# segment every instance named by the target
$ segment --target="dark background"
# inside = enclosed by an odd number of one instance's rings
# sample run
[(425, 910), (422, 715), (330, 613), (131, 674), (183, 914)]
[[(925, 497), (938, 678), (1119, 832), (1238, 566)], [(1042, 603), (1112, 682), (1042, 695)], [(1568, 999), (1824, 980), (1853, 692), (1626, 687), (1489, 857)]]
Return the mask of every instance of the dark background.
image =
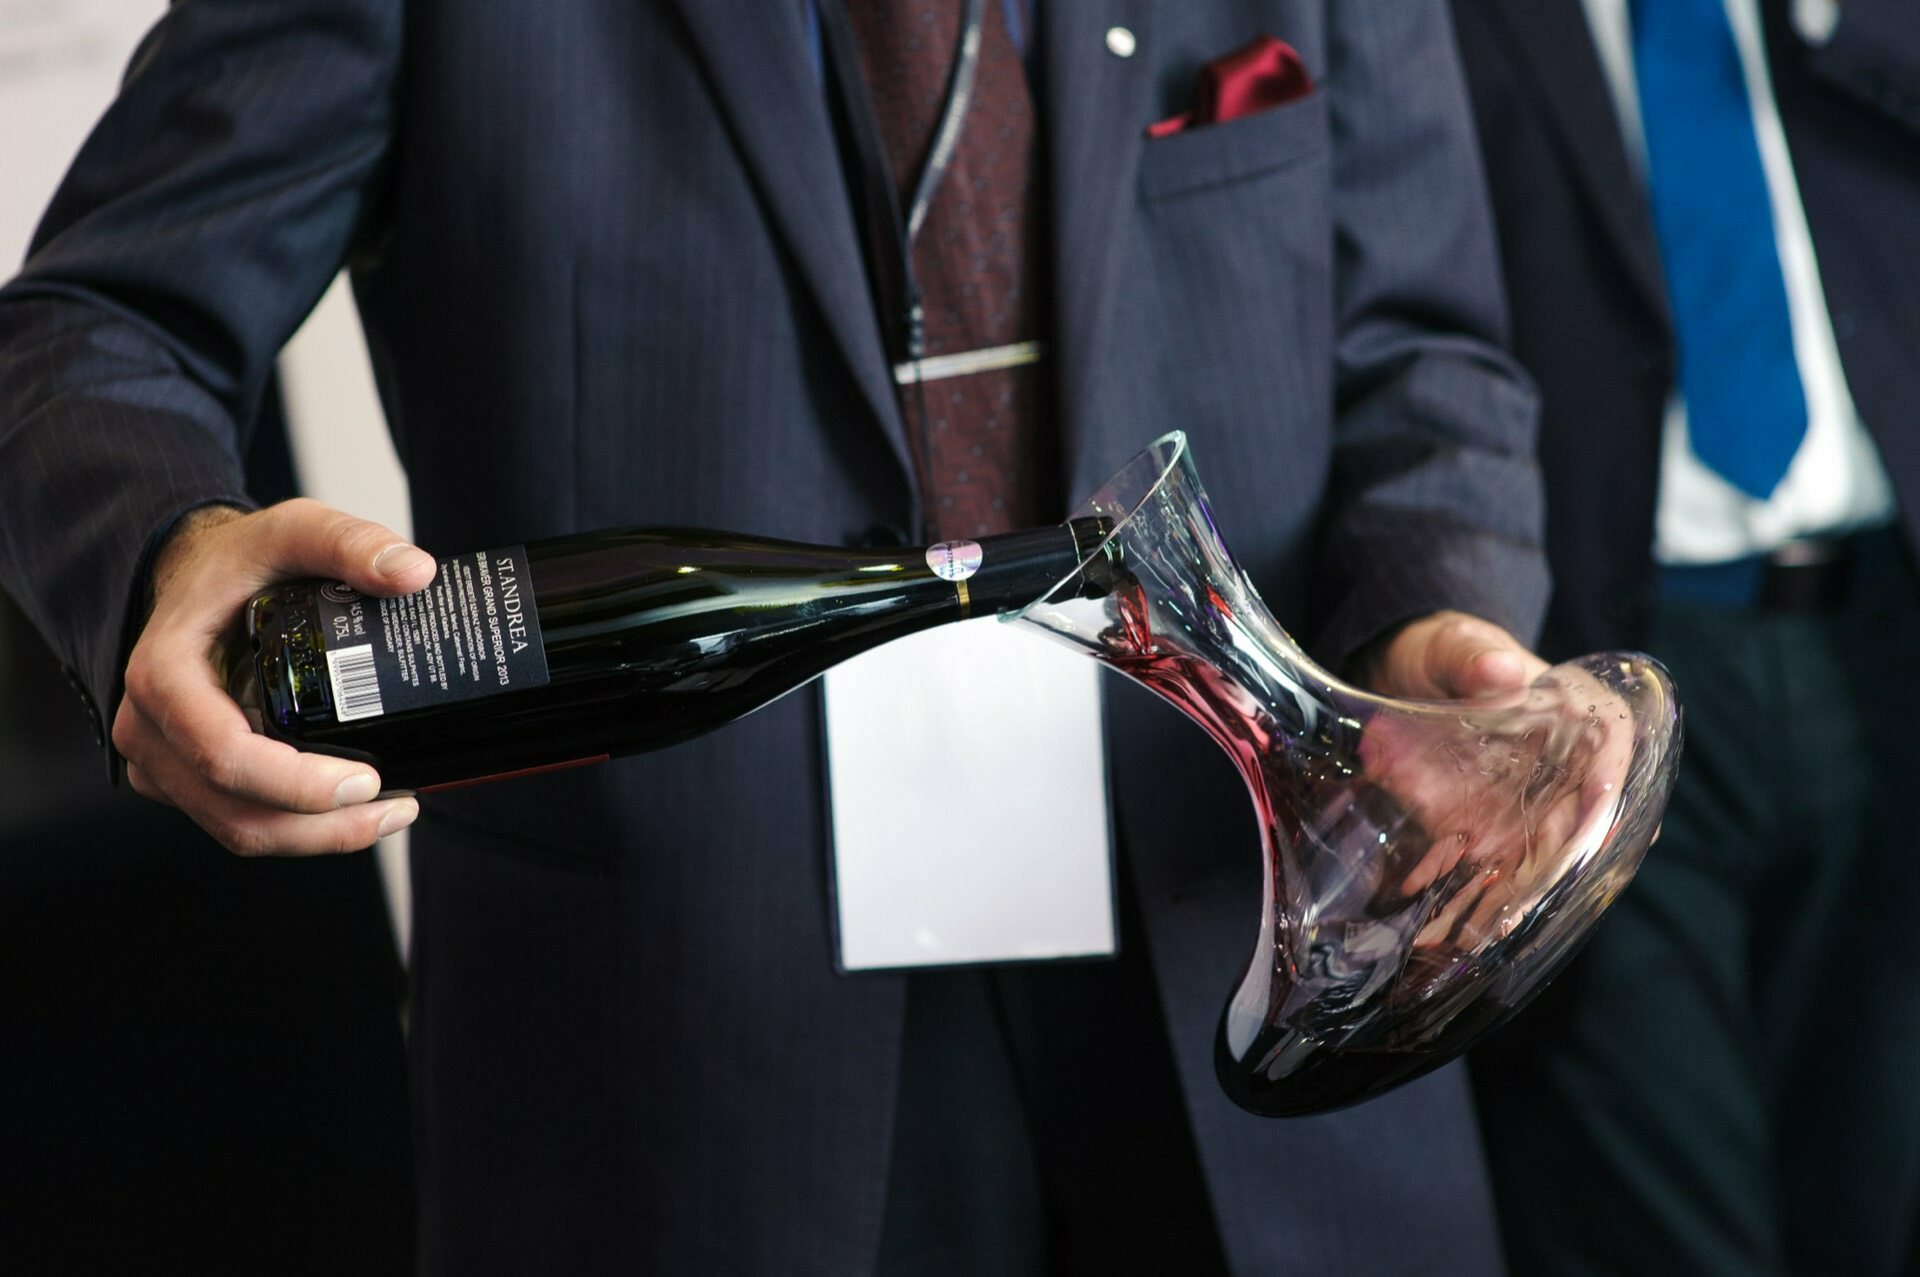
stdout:
[[(411, 1271), (413, 1218), (402, 1017), (404, 986), (373, 856), (247, 861), (229, 855), (177, 813), (111, 787), (78, 698), (16, 606), (0, 595), (0, 1269), (9, 1273), (155, 1271), (372, 1274)], [(263, 430), (253, 467), (266, 494), (291, 490), (282, 432)]]

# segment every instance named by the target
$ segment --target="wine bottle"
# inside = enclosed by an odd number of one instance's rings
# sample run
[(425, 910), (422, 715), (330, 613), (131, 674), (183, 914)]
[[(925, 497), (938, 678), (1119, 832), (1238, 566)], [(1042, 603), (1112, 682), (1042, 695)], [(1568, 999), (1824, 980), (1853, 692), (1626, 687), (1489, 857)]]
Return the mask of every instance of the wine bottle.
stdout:
[(835, 664), (884, 642), (943, 623), (1019, 609), (1061, 587), (1081, 593), (1111, 587), (1111, 573), (1075, 571), (1112, 531), (1108, 519), (1084, 518), (1058, 526), (918, 548), (851, 550), (702, 530), (645, 527), (574, 535), (445, 558), (428, 590), (396, 600), (363, 596), (343, 584), (311, 580), (280, 583), (253, 598), (245, 612), (257, 703), (263, 732), (305, 750), (364, 761), (379, 770), (386, 792), (431, 791), (666, 747), (729, 723), (809, 681)]

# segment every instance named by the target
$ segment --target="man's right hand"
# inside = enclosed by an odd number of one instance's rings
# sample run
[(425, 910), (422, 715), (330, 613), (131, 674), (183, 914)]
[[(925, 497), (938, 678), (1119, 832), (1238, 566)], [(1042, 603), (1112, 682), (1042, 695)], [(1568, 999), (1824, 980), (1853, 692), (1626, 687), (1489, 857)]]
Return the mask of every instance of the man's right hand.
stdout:
[(310, 500), (295, 499), (251, 514), (228, 507), (205, 507), (186, 516), (155, 557), (151, 612), (126, 666), (125, 695), (113, 723), (113, 743), (126, 759), (129, 781), (140, 794), (178, 807), (238, 855), (296, 855), (357, 850), (413, 822), (419, 807), (412, 797), (373, 801), (381, 788), (377, 773), (363, 764), (304, 752), (256, 733), (225, 687), (227, 654), (237, 651), (241, 611), (252, 595), (277, 580), (298, 577), (339, 578), (369, 596), (399, 596), (426, 588), (435, 574), (433, 559), (389, 530)]

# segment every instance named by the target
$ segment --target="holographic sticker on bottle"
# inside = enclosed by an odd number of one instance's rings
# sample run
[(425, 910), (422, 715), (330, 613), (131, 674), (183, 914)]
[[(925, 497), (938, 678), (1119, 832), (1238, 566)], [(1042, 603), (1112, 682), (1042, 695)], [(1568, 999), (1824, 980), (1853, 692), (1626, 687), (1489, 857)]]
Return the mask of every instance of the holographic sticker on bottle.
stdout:
[(943, 579), (952, 582), (965, 581), (977, 572), (983, 560), (983, 550), (978, 542), (970, 540), (941, 542), (927, 548), (925, 557), (930, 570)]

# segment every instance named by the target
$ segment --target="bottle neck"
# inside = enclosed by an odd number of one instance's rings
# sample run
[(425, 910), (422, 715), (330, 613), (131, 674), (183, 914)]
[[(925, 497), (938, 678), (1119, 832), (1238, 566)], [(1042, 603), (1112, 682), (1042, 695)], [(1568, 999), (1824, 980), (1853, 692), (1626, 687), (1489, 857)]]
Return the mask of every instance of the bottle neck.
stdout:
[(1042, 598), (1076, 574), (1084, 559), (1099, 545), (1107, 530), (1100, 519), (1079, 519), (1066, 524), (983, 537), (977, 540), (946, 541), (918, 550), (931, 574), (951, 585), (962, 619), (1019, 610)]

